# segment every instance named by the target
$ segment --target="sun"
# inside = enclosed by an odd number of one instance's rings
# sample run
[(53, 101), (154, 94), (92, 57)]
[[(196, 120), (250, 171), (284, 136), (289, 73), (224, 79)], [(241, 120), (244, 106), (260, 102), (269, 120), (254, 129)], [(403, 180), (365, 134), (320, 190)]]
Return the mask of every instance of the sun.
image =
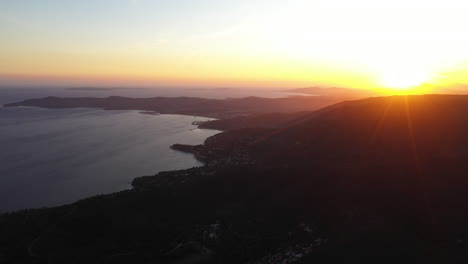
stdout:
[(382, 85), (386, 88), (400, 90), (407, 90), (412, 87), (420, 85), (427, 81), (428, 77), (424, 74), (420, 72), (414, 71), (409, 71), (402, 69), (397, 69), (381, 73), (381, 79)]
[(401, 60), (397, 62), (389, 60), (383, 61), (375, 68), (379, 84), (382, 88), (393, 94), (407, 94), (420, 93), (425, 92), (419, 88), (422, 84), (430, 82), (432, 78), (432, 74), (430, 69), (424, 63), (420, 63), (416, 60), (408, 61)]

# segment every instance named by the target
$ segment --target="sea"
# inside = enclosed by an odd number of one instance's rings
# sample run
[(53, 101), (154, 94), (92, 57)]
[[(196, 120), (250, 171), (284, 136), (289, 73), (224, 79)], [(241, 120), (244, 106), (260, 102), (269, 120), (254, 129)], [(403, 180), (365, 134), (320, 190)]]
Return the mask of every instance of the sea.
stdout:
[(70, 97), (104, 97), (111, 96), (146, 97), (165, 96), (169, 97), (186, 96), (209, 98), (231, 98), (251, 96), (272, 97), (283, 97), (289, 94), (276, 91), (240, 89), (203, 89), (169, 88), (165, 89), (137, 88), (44, 88), (4, 87), (0, 89), (0, 212), (7, 212), (30, 208), (50, 207), (71, 203), (83, 198), (130, 189), (132, 180), (140, 176), (153, 175), (162, 171), (184, 169), (203, 165), (193, 155), (172, 150), (170, 146), (175, 143), (188, 144), (202, 144), (205, 139), (220, 132), (215, 130), (198, 129), (192, 122), (212, 120), (204, 117), (175, 115), (153, 115), (143, 114), (138, 111), (105, 110), (84, 108), (70, 109), (46, 109), (31, 107), (22, 107), (6, 108), (1, 105), (22, 100), (49, 96)]

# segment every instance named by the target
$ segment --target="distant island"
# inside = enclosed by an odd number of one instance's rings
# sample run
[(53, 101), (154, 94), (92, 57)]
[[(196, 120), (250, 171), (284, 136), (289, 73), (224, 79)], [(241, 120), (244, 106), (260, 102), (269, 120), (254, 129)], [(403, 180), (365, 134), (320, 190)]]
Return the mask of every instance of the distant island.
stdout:
[[(71, 87), (69, 88), (65, 88), (65, 90), (69, 90), (84, 91), (102, 91), (115, 90), (126, 89), (128, 88), (112, 87), (77, 87)], [(138, 88), (131, 88), (134, 89), (140, 89)]]
[(149, 115), (160, 115), (160, 113), (152, 111), (141, 111), (138, 113)]
[(138, 110), (148, 112), (156, 112), (162, 114), (171, 114), (190, 115), (222, 119), (244, 116), (255, 114), (278, 112), (288, 112), (311, 111), (316, 110), (346, 100), (360, 98), (355, 96), (292, 97), (286, 98), (268, 98), (252, 97), (229, 99), (209, 99), (189, 97), (176, 97), (132, 98), (116, 96), (111, 96), (106, 98), (95, 98), (89, 97), (71, 98), (49, 97), (38, 99), (33, 99), (25, 100), (20, 102), (5, 104), (4, 107), (26, 106), (30, 106), (54, 109), (73, 108), (87, 107), (90, 108), (98, 108), (108, 110)]
[(382, 96), (377, 91), (373, 90), (350, 89), (347, 88), (331, 87), (326, 88), (322, 87), (307, 87), (305, 88), (298, 88), (294, 89), (284, 90), (282, 92), (305, 94), (319, 96), (346, 96), (359, 97)]

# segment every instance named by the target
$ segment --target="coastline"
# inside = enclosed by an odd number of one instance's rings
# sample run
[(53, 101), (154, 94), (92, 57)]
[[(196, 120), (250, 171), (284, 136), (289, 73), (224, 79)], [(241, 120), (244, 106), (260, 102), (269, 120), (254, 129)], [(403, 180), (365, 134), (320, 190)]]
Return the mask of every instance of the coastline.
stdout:
[[(130, 183), (134, 178), (146, 175), (153, 175), (161, 171), (166, 171), (189, 168), (204, 165), (192, 154), (177, 152), (170, 149), (171, 144), (188, 142), (201, 143), (207, 138), (220, 131), (211, 130), (195, 131), (199, 127), (192, 124), (194, 119), (190, 116), (169, 114), (160, 116), (144, 115), (134, 110), (126, 111), (105, 111), (97, 109), (73, 109), (62, 111), (37, 111), (33, 109), (19, 109), (19, 111), (7, 111), (3, 113), (11, 120), (4, 124), (3, 133), (15, 135), (16, 140), (2, 146), (7, 149), (11, 149), (8, 154), (0, 155), (3, 165), (14, 166), (15, 162), (6, 162), (7, 156), (16, 155), (18, 162), (32, 164), (21, 169), (5, 171), (2, 181), (3, 189), (11, 185), (10, 190), (15, 190), (17, 184), (32, 182), (38, 182), (30, 187), (19, 188), (18, 194), (9, 195), (10, 191), (2, 191), (5, 204), (2, 208), (2, 213), (25, 209), (38, 208), (45, 206), (57, 206), (71, 203), (87, 197), (116, 192), (132, 188)], [(17, 198), (21, 193), (33, 188), (31, 197), (44, 196), (30, 201)], [(55, 200), (61, 189), (65, 190), (72, 188), (62, 199)], [(13, 127), (15, 118), (23, 119), (21, 127)], [(36, 132), (28, 133), (25, 129), (34, 131), (33, 124), (42, 135), (35, 137)], [(42, 149), (40, 157), (27, 149)], [(79, 195), (81, 187), (90, 185), (84, 195)], [(54, 136), (49, 143), (47, 137), (51, 132)], [(53, 177), (49, 170), (56, 171), (57, 176)], [(160, 139), (160, 130), (167, 135)], [(58, 150), (65, 148), (69, 150), (65, 153)], [(48, 197), (39, 194), (46, 191)], [(104, 186), (104, 191), (99, 191), (100, 186)], [(18, 133), (16, 129), (20, 129), (25, 133)], [(83, 118), (90, 119), (82, 124)], [(175, 126), (173, 130), (165, 125)], [(19, 141), (23, 136), (28, 140)], [(62, 128), (55, 132), (54, 127)], [(126, 121), (128, 125), (118, 124)], [(197, 116), (197, 120), (206, 120)], [(68, 187), (68, 182), (75, 183)], [(94, 152), (93, 145), (98, 147)], [(123, 136), (125, 140), (117, 140)], [(99, 133), (95, 139), (94, 133)], [(75, 170), (69, 171), (70, 166)], [(43, 162), (36, 162), (39, 158)], [(5, 123), (8, 119), (2, 119)], [(123, 143), (113, 144), (119, 141)]]

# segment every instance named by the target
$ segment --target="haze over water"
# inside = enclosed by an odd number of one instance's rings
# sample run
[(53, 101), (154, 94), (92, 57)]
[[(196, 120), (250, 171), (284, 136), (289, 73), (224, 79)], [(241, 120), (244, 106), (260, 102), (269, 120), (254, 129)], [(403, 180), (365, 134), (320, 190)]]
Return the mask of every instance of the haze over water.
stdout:
[(194, 97), (218, 99), (232, 98), (236, 98), (252, 96), (271, 98), (275, 98), (284, 97), (292, 95), (299, 95), (280, 91), (284, 89), (226, 88), (92, 88), (94, 87), (62, 88), (58, 87), (54, 88), (46, 87), (42, 88), (38, 87), (6, 87), (0, 87), (0, 105), (19, 101), (27, 99), (37, 98), (41, 98), (49, 96), (66, 97), (98, 97), (119, 96), (140, 98), (157, 97)]
[(160, 171), (188, 168), (203, 165), (191, 155), (171, 150), (170, 146), (175, 143), (200, 144), (208, 137), (219, 132), (214, 130), (201, 130), (192, 125), (192, 121), (203, 121), (209, 118), (174, 115), (147, 115), (134, 111), (108, 111), (93, 109), (77, 109), (53, 110), (34, 108), (0, 108), (0, 145), (2, 149), (0, 153), (0, 212), (25, 208), (60, 205), (94, 195), (118, 191), (130, 188), (130, 182), (136, 177), (155, 174)]

